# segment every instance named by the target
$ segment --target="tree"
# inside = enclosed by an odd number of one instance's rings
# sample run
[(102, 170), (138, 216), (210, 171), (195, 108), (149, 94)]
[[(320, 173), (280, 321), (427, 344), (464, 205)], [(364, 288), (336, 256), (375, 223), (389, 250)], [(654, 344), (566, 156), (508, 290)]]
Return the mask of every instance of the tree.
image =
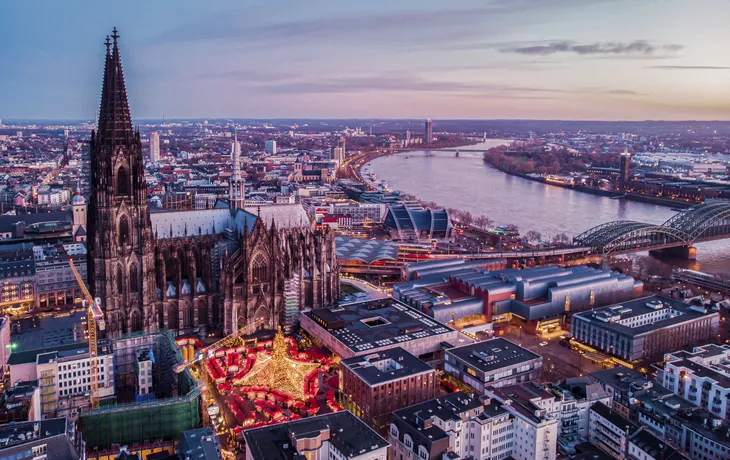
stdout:
[(465, 211), (460, 214), (460, 222), (464, 225), (471, 226), (474, 221), (472, 214), (468, 211)]
[(486, 216), (481, 215), (474, 218), (474, 226), (475, 226), (480, 229), (484, 230), (490, 228), (493, 224), (491, 220)]
[(557, 244), (570, 244), (571, 241), (569, 237), (564, 233), (560, 233), (553, 238), (553, 242)]
[(513, 224), (508, 224), (504, 227), (507, 232), (514, 233), (519, 233), (519, 229), (517, 225)]
[(539, 242), (541, 239), (541, 235), (538, 231), (531, 230), (525, 233), (525, 239), (529, 242)]

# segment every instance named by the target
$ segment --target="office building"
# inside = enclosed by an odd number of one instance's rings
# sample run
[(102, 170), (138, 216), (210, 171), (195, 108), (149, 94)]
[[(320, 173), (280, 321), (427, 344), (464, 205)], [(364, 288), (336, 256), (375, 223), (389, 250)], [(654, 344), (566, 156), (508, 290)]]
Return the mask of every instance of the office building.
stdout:
[(151, 163), (158, 163), (160, 160), (160, 138), (158, 132), (153, 132), (150, 136), (149, 148), (150, 160)]
[(341, 305), (330, 308), (320, 308), (300, 313), (300, 325), (306, 332), (334, 353), (344, 359), (356, 356), (368, 355), (399, 347), (427, 362), (439, 362), (442, 358), (442, 343), (456, 342), (458, 332), (407, 306), (391, 298), (382, 299)]
[[(66, 345), (55, 346), (51, 349), (42, 349), (14, 352), (9, 356), (8, 363), (11, 382), (26, 381), (38, 381), (41, 389), (41, 411), (44, 418), (53, 417), (58, 414), (71, 415), (89, 407), (90, 377), (88, 343), (79, 342)], [(100, 399), (112, 397), (115, 393), (114, 364), (112, 345), (109, 340), (99, 340), (98, 345), (98, 394)]]
[(36, 267), (35, 293), (36, 292), (35, 306), (42, 309), (73, 306), (77, 299), (81, 300), (81, 290), (69, 264), (70, 259), (74, 259), (74, 265), (84, 281), (87, 281), (86, 246), (81, 243), (49, 245), (42, 246), (36, 245), (33, 249)]
[(265, 151), (267, 154), (276, 155), (277, 153), (277, 144), (275, 140), (268, 140), (270, 141), (265, 141)]
[(456, 392), (393, 412), (389, 429), (390, 459), (465, 459), (470, 458), (483, 460), (494, 459), (554, 459), (556, 454), (557, 420), (546, 417), (546, 412), (532, 402), (499, 393), (489, 393), (485, 396)]
[(19, 459), (70, 460), (86, 459), (85, 444), (81, 435), (77, 430), (75, 422), (64, 417), (45, 420), (10, 424), (0, 426), (0, 459)]
[(484, 393), (488, 386), (498, 387), (536, 380), (540, 377), (543, 360), (542, 356), (525, 349), (510, 341), (503, 338), (492, 339), (445, 350), (445, 357), (444, 370), (473, 388), (480, 393)]
[(712, 415), (721, 418), (730, 418), (730, 345), (719, 345), (711, 344), (697, 347), (690, 352), (686, 351), (678, 351), (665, 354), (663, 367), (657, 375), (657, 381), (677, 395), (700, 407), (707, 409)]
[(286, 460), (319, 459), (386, 460), (389, 443), (349, 411), (337, 412), (269, 426), (260, 428), (245, 430), (243, 434), (246, 444), (245, 460)]
[(630, 171), (631, 165), (631, 154), (627, 151), (620, 154), (620, 165), (619, 186), (621, 190), (625, 190), (626, 186), (631, 179), (631, 175)]
[(438, 378), (435, 369), (401, 348), (397, 347), (377, 353), (345, 359), (340, 362), (340, 389), (342, 406), (351, 412), (382, 435), (386, 434), (390, 416), (393, 411), (434, 398), (437, 394)]
[(6, 312), (15, 311), (27, 311), (35, 301), (35, 289), (36, 265), (33, 254), (33, 243), (14, 243), (0, 246), (0, 304)]
[(184, 431), (181, 436), (175, 448), (176, 453), (179, 459), (202, 460), (217, 460), (222, 459), (221, 450), (221, 446), (218, 437), (209, 426), (201, 428)]
[(433, 123), (431, 119), (427, 119), (425, 122), (424, 139), (424, 143), (426, 144), (430, 144), (433, 140)]
[(580, 313), (573, 316), (571, 324), (571, 332), (575, 340), (596, 349), (627, 361), (632, 361), (644, 358), (652, 358), (660, 356), (668, 350), (680, 349), (689, 344), (701, 343), (713, 338), (719, 329), (720, 317), (718, 312), (704, 307), (686, 304), (675, 300), (654, 296), (649, 296), (615, 305)]
[(344, 163), (346, 156), (346, 149), (345, 138), (343, 135), (339, 135), (336, 140), (335, 145), (331, 148), (330, 153), (330, 159), (337, 162), (337, 168), (341, 167)]
[(568, 267), (546, 266), (524, 269), (506, 269), (498, 264), (489, 265), (482, 261), (465, 262), (448, 260), (413, 263), (404, 269), (404, 277), (411, 280), (394, 286), (393, 296), (413, 307), (429, 312), (436, 320), (447, 322), (452, 319), (458, 319), (474, 315), (482, 315), (487, 322), (505, 322), (511, 319), (518, 320), (528, 333), (548, 332), (560, 328), (567, 314), (632, 298), (643, 291), (643, 284), (629, 276), (609, 270), (602, 270), (584, 266)]

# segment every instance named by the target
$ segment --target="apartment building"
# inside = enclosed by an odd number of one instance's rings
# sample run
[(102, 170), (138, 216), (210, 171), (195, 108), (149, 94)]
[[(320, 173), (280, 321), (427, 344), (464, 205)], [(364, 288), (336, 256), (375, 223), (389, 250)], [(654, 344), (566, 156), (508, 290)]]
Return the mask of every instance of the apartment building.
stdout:
[(715, 416), (721, 418), (728, 418), (730, 414), (730, 345), (721, 345), (708, 344), (696, 347), (690, 352), (684, 350), (665, 354), (663, 370), (657, 374), (658, 381), (664, 386), (676, 394), (696, 405), (705, 408)]
[(499, 460), (510, 458), (522, 460), (533, 459), (550, 460), (555, 458), (556, 450), (557, 421), (546, 417), (545, 412), (533, 406), (526, 407), (520, 402), (496, 392), (480, 397), (475, 394), (457, 392), (393, 412), (388, 435), (391, 446), (389, 453), (391, 459), (451, 459), (466, 458)]

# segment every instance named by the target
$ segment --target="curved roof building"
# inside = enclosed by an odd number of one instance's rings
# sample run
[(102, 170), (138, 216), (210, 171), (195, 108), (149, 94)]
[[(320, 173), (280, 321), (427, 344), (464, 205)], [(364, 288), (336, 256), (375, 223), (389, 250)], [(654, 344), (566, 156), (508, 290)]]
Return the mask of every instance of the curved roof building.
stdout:
[(452, 227), (447, 210), (435, 210), (431, 209), (419, 210), (412, 209), (402, 205), (391, 205), (388, 209), (384, 222), (384, 226), (394, 240), (409, 241), (419, 241), (434, 239), (442, 239), (451, 237)]

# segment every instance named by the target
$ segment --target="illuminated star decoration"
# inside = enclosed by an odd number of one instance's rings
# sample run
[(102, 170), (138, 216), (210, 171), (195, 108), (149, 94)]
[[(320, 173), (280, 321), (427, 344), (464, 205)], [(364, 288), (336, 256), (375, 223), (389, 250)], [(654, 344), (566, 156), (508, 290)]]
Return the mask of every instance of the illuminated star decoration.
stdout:
[(280, 390), (299, 400), (304, 400), (307, 396), (303, 390), (305, 376), (320, 366), (318, 363), (304, 362), (292, 359), (289, 355), (289, 344), (283, 334), (280, 326), (274, 338), (271, 353), (263, 352), (257, 353), (256, 362), (250, 371), (240, 379), (232, 382), (236, 385), (266, 386), (270, 389)]

